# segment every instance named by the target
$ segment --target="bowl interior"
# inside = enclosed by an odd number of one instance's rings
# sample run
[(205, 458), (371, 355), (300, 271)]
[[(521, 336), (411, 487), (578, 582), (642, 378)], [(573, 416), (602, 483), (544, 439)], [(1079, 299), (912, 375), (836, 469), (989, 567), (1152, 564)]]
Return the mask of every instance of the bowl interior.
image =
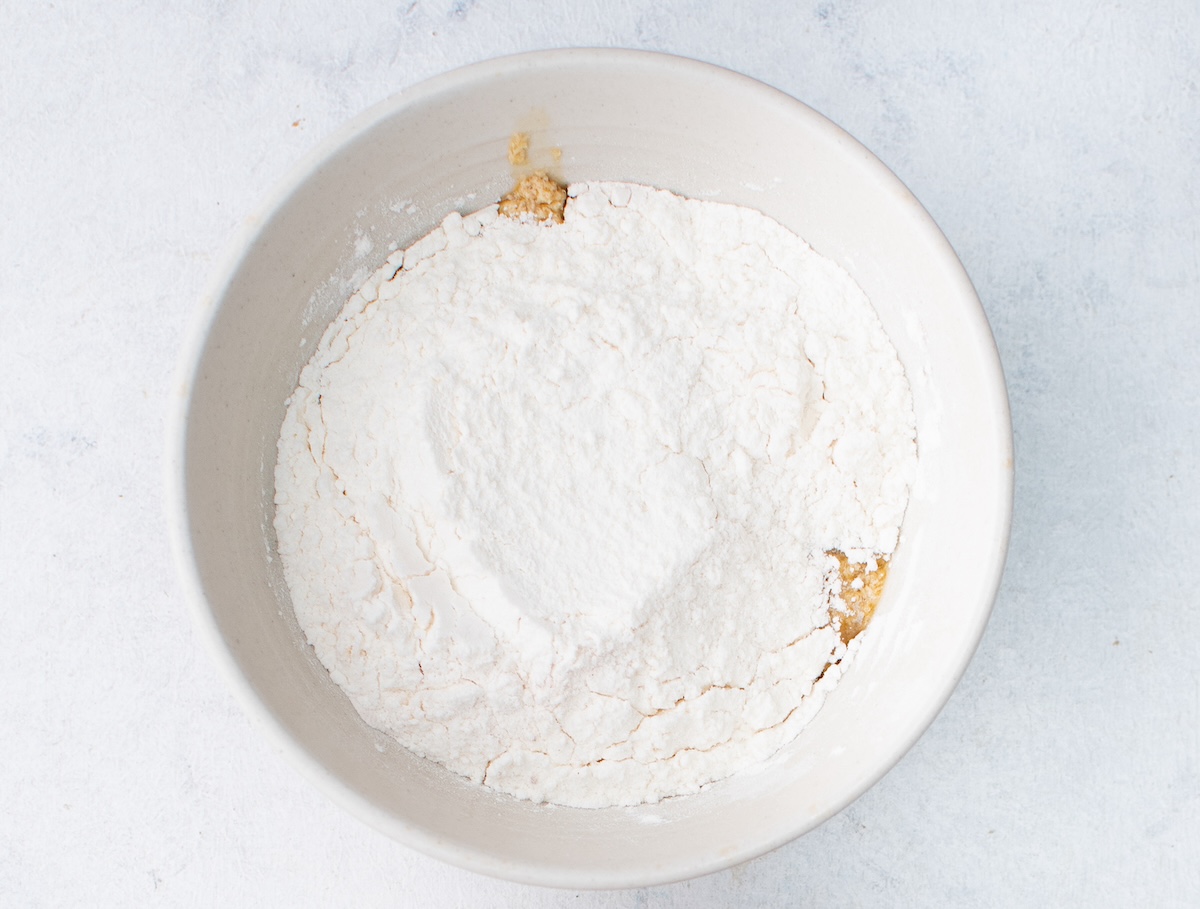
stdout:
[[(639, 885), (693, 876), (758, 854), (818, 825), (883, 775), (931, 721), (955, 686), (987, 620), (1003, 560), (1011, 503), (1011, 436), (1003, 381), (992, 338), (975, 294), (948, 244), (916, 200), (868, 151), (809, 108), (752, 80), (696, 62), (635, 52), (563, 51), (502, 59), (442, 76), (369, 111), (319, 150), (253, 225), (209, 301), (211, 313), (189, 366), (178, 449), (177, 544), (202, 619), (247, 701), (284, 748), (324, 790), (377, 827), (426, 852), (473, 869), (524, 881), (581, 887)], [(535, 155), (561, 148), (558, 178), (626, 180), (757, 208), (795, 231), (850, 272), (871, 298), (912, 382), (918, 429), (919, 473), (884, 599), (855, 662), (813, 723), (769, 765), (692, 796), (640, 808), (588, 811), (535, 805), (488, 793), (414, 756), (364, 724), (308, 648), (293, 616), (272, 532), (275, 447), (287, 398), (326, 325), (356, 286), (395, 248), (420, 237), (451, 210), (470, 211), (496, 200), (514, 181), (506, 156), (510, 135), (528, 131)]]

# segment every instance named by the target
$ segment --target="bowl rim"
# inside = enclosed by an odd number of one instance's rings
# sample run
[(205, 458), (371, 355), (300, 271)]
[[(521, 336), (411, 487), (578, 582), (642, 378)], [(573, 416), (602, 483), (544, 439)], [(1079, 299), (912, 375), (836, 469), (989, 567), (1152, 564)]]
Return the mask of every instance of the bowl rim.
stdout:
[[(712, 63), (663, 52), (618, 48), (570, 47), (505, 55), (461, 66), (418, 82), (375, 103), (342, 124), (294, 163), (235, 229), (215, 263), (179, 353), (166, 422), (165, 508), (172, 555), (193, 625), (241, 706), (277, 751), (328, 799), (380, 832), (417, 851), (463, 869), (524, 884), (575, 889), (621, 889), (673, 883), (723, 870), (767, 853), (825, 823), (881, 780), (923, 735), (952, 696), (977, 649), (994, 606), (1006, 558), (1012, 524), (1014, 471), (1011, 415), (1002, 363), (983, 306), (953, 247), (926, 210), (904, 184), (878, 157), (842, 128), (800, 100), (757, 79)], [(945, 691), (914, 716), (908, 733), (875, 771), (813, 822), (722, 856), (617, 872), (571, 869), (498, 859), (483, 851), (439, 838), (386, 812), (342, 782), (291, 735), (257, 693), (236, 660), (204, 592), (191, 540), (187, 482), (187, 435), (192, 393), (211, 330), (229, 287), (261, 231), (325, 162), (377, 123), (436, 97), (506, 73), (567, 62), (658, 66), (712, 80), (723, 80), (791, 109), (865, 158), (862, 163), (914, 206), (914, 218), (922, 223), (950, 269), (967, 317), (984, 345), (992, 368), (986, 370), (989, 401), (1005, 449), (998, 453), (1003, 468), (997, 478), (999, 517), (991, 560), (978, 566), (978, 576), (991, 593), (969, 633), (970, 646), (962, 649)]]

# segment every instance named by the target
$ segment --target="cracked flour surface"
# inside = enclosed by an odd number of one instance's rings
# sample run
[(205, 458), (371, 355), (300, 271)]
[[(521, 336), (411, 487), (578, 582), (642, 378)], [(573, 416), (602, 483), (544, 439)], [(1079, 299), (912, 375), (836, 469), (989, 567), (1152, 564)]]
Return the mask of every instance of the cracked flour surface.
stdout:
[(838, 590), (835, 548), (862, 562), (894, 551), (916, 461), (914, 419), (904, 371), (865, 296), (845, 272), (760, 213), (626, 184), (573, 185), (563, 226), (498, 219), (495, 207), (446, 221), (370, 279), (330, 325), (287, 405), (276, 470), (276, 531), (297, 618), (318, 656), (367, 722), (456, 773), (517, 797), (583, 807), (636, 804), (688, 793), (770, 756), (800, 732), (838, 679), (855, 644), (843, 645), (830, 605)]

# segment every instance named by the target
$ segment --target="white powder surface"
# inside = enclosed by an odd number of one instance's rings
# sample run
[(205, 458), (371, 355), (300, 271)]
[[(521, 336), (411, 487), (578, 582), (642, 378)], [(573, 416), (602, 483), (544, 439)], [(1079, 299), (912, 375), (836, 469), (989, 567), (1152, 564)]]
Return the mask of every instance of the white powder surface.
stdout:
[(365, 720), (412, 750), (473, 781), (518, 797), (580, 807), (632, 805), (696, 791), (779, 751), (815, 715), (858, 644), (843, 645), (834, 604), (839, 586), (833, 549), (861, 562), (894, 552), (917, 459), (910, 391), (899, 361), (865, 295), (844, 271), (762, 213), (628, 184), (573, 185), (562, 226), (498, 218), (495, 206), (446, 221), (371, 278), (328, 328), (289, 401), (278, 448), (275, 527), (296, 615), (315, 652)]

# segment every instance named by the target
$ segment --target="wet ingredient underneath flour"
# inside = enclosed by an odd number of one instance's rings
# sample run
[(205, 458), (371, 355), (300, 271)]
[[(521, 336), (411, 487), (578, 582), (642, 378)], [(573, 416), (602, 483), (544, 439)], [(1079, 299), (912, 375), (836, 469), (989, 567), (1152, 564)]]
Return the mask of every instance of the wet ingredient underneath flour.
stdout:
[(496, 206), (446, 220), (368, 280), (330, 325), (289, 400), (278, 447), (275, 527), (295, 613), (315, 652), (367, 722), (463, 777), (516, 797), (582, 807), (627, 806), (693, 792), (777, 753), (815, 715), (856, 649), (844, 601), (896, 547), (917, 457), (908, 381), (868, 299), (844, 271), (761, 213), (628, 184), (572, 185), (563, 224), (499, 217)]

